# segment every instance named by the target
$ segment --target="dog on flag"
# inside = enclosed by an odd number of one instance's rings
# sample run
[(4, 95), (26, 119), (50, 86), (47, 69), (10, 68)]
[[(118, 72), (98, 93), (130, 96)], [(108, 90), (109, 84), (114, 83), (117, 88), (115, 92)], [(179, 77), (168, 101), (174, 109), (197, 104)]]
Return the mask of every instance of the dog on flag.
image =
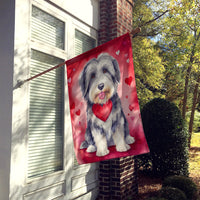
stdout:
[(86, 152), (95, 152), (96, 150), (96, 155), (100, 157), (109, 154), (109, 150), (108, 147), (115, 145), (118, 152), (124, 152), (130, 149), (130, 144), (134, 143), (134, 137), (130, 136), (129, 131), (128, 123), (123, 111), (122, 108), (120, 99), (117, 93), (117, 88), (120, 81), (120, 72), (118, 62), (113, 57), (106, 53), (103, 53), (98, 56), (98, 58), (94, 58), (88, 61), (80, 75), (79, 82), (83, 96), (87, 103), (87, 126), (85, 134), (85, 139), (80, 146), (80, 150), (81, 149), (87, 148)]

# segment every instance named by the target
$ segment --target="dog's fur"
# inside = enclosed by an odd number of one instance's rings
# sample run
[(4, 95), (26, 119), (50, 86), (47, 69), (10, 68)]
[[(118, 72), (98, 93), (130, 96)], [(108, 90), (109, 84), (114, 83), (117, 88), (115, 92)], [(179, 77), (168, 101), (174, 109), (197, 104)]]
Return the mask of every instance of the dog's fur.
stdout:
[[(103, 53), (99, 55), (97, 59), (91, 59), (85, 66), (80, 76), (79, 81), (80, 86), (84, 97), (87, 102), (87, 126), (85, 136), (85, 141), (81, 143), (80, 149), (87, 148), (87, 152), (96, 152), (96, 156), (103, 156), (109, 154), (108, 146), (116, 145), (116, 150), (119, 152), (124, 152), (130, 149), (129, 143), (130, 144), (134, 143), (134, 137), (130, 136), (129, 132), (128, 123), (125, 116), (121, 106), (121, 102), (119, 97), (117, 93), (117, 87), (120, 80), (120, 73), (118, 64), (117, 60), (112, 57), (108, 54)], [(93, 104), (104, 104), (110, 99), (112, 102), (112, 109), (110, 114), (108, 118), (105, 122), (100, 119), (96, 117), (92, 110)], [(105, 98), (99, 98), (100, 91), (104, 93)]]

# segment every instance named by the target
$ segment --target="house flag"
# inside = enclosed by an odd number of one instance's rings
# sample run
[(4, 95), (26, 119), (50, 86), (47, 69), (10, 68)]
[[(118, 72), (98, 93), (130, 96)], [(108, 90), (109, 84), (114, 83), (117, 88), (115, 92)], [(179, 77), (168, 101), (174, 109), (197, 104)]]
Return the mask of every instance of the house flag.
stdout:
[(90, 163), (120, 157), (143, 154), (149, 152), (149, 150), (144, 133), (142, 123), (137, 95), (132, 55), (132, 48), (130, 35), (128, 33), (108, 42), (76, 57), (70, 60), (66, 61), (70, 110), (74, 147), (77, 160), (79, 164)]

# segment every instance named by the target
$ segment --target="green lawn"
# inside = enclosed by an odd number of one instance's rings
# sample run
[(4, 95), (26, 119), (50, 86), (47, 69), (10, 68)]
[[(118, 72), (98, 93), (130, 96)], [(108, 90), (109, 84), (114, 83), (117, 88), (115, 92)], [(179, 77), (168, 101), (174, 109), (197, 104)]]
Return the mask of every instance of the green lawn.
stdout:
[(200, 149), (200, 132), (198, 133), (193, 133), (191, 141), (191, 147), (199, 147)]
[(193, 133), (191, 141), (190, 157), (189, 164), (189, 168), (190, 172), (192, 170), (193, 172), (198, 171), (200, 172), (200, 133)]
[(189, 169), (190, 175), (199, 187), (200, 187), (200, 133), (193, 133), (191, 143), (191, 147), (189, 153), (190, 151), (189, 162)]

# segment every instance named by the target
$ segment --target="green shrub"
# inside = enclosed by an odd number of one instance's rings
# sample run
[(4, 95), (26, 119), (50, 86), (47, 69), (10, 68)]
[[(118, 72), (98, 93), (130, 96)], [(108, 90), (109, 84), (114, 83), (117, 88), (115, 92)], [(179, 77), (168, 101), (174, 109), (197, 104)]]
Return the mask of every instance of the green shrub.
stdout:
[(176, 105), (164, 99), (155, 98), (144, 106), (141, 113), (145, 135), (150, 149), (150, 154), (145, 155), (138, 157), (139, 164), (143, 166), (144, 170), (149, 171), (155, 176), (164, 177), (171, 175), (188, 175), (188, 133), (184, 121), (181, 116), (180, 112)]
[(190, 178), (182, 176), (172, 176), (165, 178), (163, 182), (163, 187), (169, 186), (172, 187), (177, 188), (183, 191), (185, 194), (188, 200), (196, 200), (197, 198), (197, 187), (196, 185)]
[(160, 197), (166, 198), (168, 200), (187, 200), (186, 196), (184, 192), (177, 188), (169, 187), (163, 187), (160, 191)]

